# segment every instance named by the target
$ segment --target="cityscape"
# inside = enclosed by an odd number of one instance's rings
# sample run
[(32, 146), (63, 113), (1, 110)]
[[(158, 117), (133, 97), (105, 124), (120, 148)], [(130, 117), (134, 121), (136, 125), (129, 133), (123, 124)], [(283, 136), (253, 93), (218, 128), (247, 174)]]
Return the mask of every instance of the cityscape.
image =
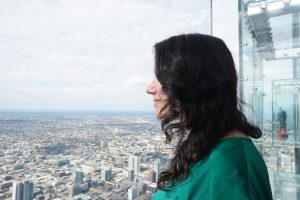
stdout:
[[(161, 130), (159, 120), (157, 120), (153, 113), (141, 112), (0, 112), (0, 200), (69, 200), (150, 200), (158, 188), (156, 184), (159, 175), (167, 165), (172, 156), (175, 143), (166, 144), (164, 135)], [(292, 185), (296, 188), (297, 182), (286, 181), (285, 175), (295, 172), (294, 158), (294, 150), (292, 144), (289, 149), (285, 146), (294, 141), (279, 139), (274, 137), (272, 121), (264, 121), (264, 135), (259, 139), (254, 141), (258, 150), (262, 153), (268, 167), (271, 185), (276, 196), (281, 200), (285, 196), (294, 199), (296, 191), (288, 189)], [(281, 148), (271, 146), (275, 140)]]
[(102, 200), (106, 199), (117, 200), (150, 199), (155, 192), (158, 175), (171, 157), (173, 145), (165, 144), (163, 134), (160, 129), (160, 125), (153, 113), (116, 113), (62, 112), (34, 113), (28, 112), (2, 112), (0, 118), (0, 199), (21, 199), (25, 200), (36, 199), (67, 199)]
[[(160, 173), (168, 166), (174, 147), (174, 143), (166, 144), (159, 122), (152, 112), (97, 112), (93, 110), (152, 110), (152, 100), (144, 91), (152, 78), (154, 63), (153, 45), (158, 42), (171, 36), (183, 33), (198, 33), (207, 34), (221, 38), (231, 51), (238, 73), (239, 99), (246, 103), (241, 105), (241, 110), (253, 124), (262, 130), (262, 137), (253, 141), (264, 159), (268, 168), (273, 197), (277, 200), (289, 200), (300, 199), (300, 24), (300, 0), (240, 0), (223, 2), (214, 0), (172, 1), (142, 1), (130, 0), (96, 1), (92, 0), (52, 1), (6, 1), (0, 2), (1, 78), (0, 90), (2, 95), (0, 101), (0, 200), (76, 200), (83, 199), (132, 200), (151, 199), (157, 190), (157, 180)], [(88, 111), (58, 111), (75, 109)]]

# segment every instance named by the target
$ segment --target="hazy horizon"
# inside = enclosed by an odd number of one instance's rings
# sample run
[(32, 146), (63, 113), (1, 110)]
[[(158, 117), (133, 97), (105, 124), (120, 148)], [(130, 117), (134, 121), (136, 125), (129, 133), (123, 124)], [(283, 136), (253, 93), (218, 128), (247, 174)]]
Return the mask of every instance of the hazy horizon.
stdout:
[(96, 113), (101, 112), (106, 113), (104, 112), (111, 113), (127, 113), (125, 112), (134, 113), (144, 113), (155, 114), (153, 110), (87, 110), (81, 109), (83, 110), (75, 109), (0, 109), (0, 113), (11, 112), (29, 112), (27, 113), (34, 112), (55, 112), (78, 112), (87, 113), (91, 112), (91, 113), (95, 112)]

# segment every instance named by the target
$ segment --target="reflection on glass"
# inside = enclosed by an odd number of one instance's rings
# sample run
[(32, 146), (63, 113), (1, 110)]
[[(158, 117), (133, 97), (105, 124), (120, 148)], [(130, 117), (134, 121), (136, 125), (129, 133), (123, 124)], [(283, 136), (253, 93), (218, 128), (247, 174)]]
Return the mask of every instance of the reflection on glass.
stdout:
[(257, 141), (257, 146), (263, 155), (270, 171), (274, 199), (300, 199), (300, 184), (299, 180), (300, 168), (300, 137), (299, 129), (300, 121), (299, 117), (300, 71), (300, 28), (299, 24), (300, 20), (300, 1), (296, 0), (285, 1), (281, 0), (264, 0), (259, 1), (245, 0), (239, 0), (240, 22), (240, 87), (241, 97), (250, 107), (243, 107), (244, 114), (263, 130), (263, 137)]

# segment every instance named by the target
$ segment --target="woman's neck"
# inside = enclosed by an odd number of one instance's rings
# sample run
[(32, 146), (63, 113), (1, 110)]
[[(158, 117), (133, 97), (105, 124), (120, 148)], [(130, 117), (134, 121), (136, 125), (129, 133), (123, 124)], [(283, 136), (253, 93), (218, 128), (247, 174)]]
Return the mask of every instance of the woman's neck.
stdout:
[(238, 137), (249, 138), (249, 136), (243, 132), (237, 130), (233, 130), (231, 131), (230, 131), (227, 133), (225, 135), (222, 139), (233, 137)]

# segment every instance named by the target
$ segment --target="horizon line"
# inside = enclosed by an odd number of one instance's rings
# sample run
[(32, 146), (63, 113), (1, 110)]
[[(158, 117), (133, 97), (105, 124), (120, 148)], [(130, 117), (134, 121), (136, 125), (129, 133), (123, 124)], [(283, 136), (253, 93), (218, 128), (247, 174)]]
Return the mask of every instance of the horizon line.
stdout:
[(101, 110), (93, 109), (95, 110), (87, 109), (51, 109), (4, 109), (0, 108), (0, 112), (101, 112), (118, 113), (124, 113), (129, 112), (134, 113), (132, 112), (141, 113), (154, 113), (154, 111), (148, 110)]

